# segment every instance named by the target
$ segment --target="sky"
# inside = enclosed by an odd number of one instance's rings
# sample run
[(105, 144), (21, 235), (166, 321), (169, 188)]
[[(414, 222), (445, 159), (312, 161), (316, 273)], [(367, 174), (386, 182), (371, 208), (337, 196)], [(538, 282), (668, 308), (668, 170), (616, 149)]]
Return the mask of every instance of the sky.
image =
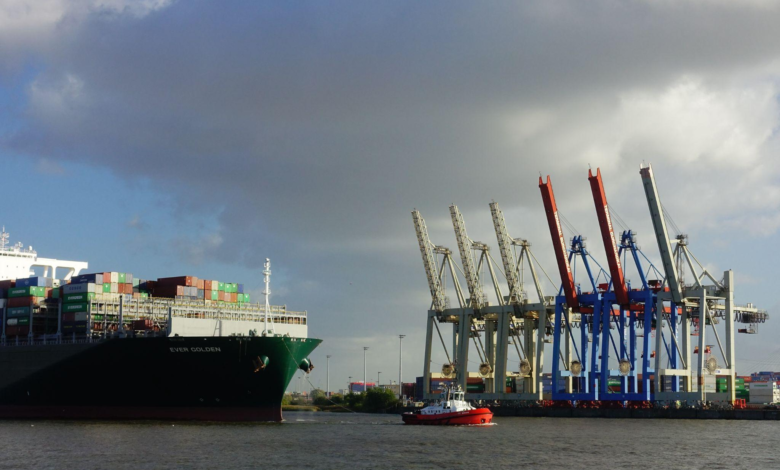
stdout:
[[(457, 1), (294, 2), (131, 0), (6, 0), (0, 4), (0, 143), (2, 219), (13, 240), (34, 246), (41, 256), (89, 261), (91, 269), (132, 272), (141, 279), (185, 274), (243, 282), (259, 298), (264, 258), (272, 259), (272, 303), (309, 312), (309, 335), (325, 340), (312, 356), (316, 368), (307, 380), (325, 388), (327, 354), (331, 389), (344, 388), (349, 377), (362, 380), (364, 345), (368, 380), (398, 378), (399, 334), (403, 334), (404, 382), (421, 375), (426, 313), (431, 301), (409, 212), (420, 209), (435, 243), (456, 249), (448, 205), (458, 204), (470, 235), (497, 250), (488, 204), (500, 202), (511, 236), (526, 238), (548, 274), (555, 276), (554, 256), (538, 187), (539, 175), (551, 175), (560, 212), (589, 242), (593, 255), (605, 264), (586, 172), (600, 167), (610, 207), (636, 232), (644, 252), (660, 267), (639, 173), (640, 164), (652, 163), (664, 206), (690, 241), (690, 249), (718, 278), (726, 268), (735, 270), (737, 303), (751, 302), (775, 315), (780, 309), (780, 298), (775, 287), (780, 223), (780, 28), (780, 2), (767, 0), (461, 2)], [(780, 369), (779, 319), (760, 326), (760, 335), (737, 337), (739, 371)], [(547, 282), (546, 293), (551, 296), (558, 288)]]

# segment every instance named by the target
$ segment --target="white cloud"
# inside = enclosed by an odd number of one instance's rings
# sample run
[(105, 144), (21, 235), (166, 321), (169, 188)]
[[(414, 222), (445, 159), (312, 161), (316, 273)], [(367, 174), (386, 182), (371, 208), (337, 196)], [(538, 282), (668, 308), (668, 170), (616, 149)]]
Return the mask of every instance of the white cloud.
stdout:
[(39, 53), (50, 50), (63, 41), (68, 33), (79, 27), (91, 16), (100, 16), (104, 18), (115, 18), (125, 16), (136, 18), (142, 18), (171, 4), (175, 0), (3, 0), (0, 4), (0, 61), (0, 73), (4, 67), (12, 67), (25, 59), (24, 54), (33, 51)]

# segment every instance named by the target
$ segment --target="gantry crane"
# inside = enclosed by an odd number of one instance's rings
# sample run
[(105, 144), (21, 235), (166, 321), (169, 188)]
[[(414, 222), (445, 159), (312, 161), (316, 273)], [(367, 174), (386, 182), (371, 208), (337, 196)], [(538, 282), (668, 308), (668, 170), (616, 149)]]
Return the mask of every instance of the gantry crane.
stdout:
[[(608, 277), (602, 268), (596, 277), (591, 269), (589, 258), (598, 266), (585, 248), (584, 237), (575, 234), (567, 257), (565, 250), (565, 243), (551, 181), (548, 176), (546, 183), (540, 178), (539, 183), (561, 277), (563, 295), (556, 299), (553, 341), (553, 382), (552, 399), (557, 400), (602, 400), (631, 401), (648, 399), (649, 386), (640, 395), (637, 384), (637, 373), (642, 369), (645, 382), (649, 380), (646, 364), (640, 368), (636, 367), (636, 345), (638, 315), (626, 314), (634, 297), (639, 301), (643, 300), (639, 293), (629, 294), (620, 260), (620, 252), (616, 244), (600, 175), (597, 171), (597, 176), (589, 175), (602, 231), (602, 237), (606, 246), (612, 278)], [(578, 258), (582, 259), (591, 291), (581, 292), (574, 283), (573, 263)], [(560, 361), (562, 342), (567, 348), (570, 343), (577, 358)], [(572, 388), (561, 392), (559, 380), (565, 378), (574, 381)], [(642, 324), (650, 336), (651, 322), (649, 316), (642, 315)], [(610, 377), (621, 377), (619, 389), (609, 386)], [(579, 342), (575, 339), (572, 328), (580, 326)], [(614, 359), (617, 369), (610, 370), (610, 358)], [(649, 351), (649, 342), (644, 340), (643, 351)], [(612, 331), (617, 328), (618, 342), (613, 336)], [(652, 302), (648, 302), (648, 309), (652, 308)], [(604, 275), (604, 282), (597, 282)], [(620, 281), (613, 285), (614, 278)]]
[[(601, 286), (601, 324), (609, 327), (602, 328), (601, 363), (599, 369), (599, 392), (603, 399), (626, 401), (648, 401), (651, 397), (649, 374), (651, 353), (649, 340), (652, 333), (653, 316), (655, 307), (655, 292), (648, 283), (640, 257), (641, 252), (635, 242), (635, 235), (630, 229), (623, 232), (619, 248), (616, 242), (610, 209), (608, 205), (600, 170), (598, 167), (595, 176), (589, 169), (588, 176), (610, 272), (611, 282)], [(639, 288), (631, 288), (627, 282), (620, 256), (630, 252), (640, 278)], [(637, 340), (639, 331), (643, 332), (641, 354), (637, 355)], [(608, 380), (619, 376), (619, 386), (609, 389)], [(617, 370), (609, 370), (611, 353), (614, 353)], [(619, 349), (611, 333), (616, 326), (619, 344)], [(640, 387), (637, 378), (641, 369), (642, 387)], [(641, 368), (637, 362), (637, 358), (641, 358)], [(650, 264), (651, 269), (658, 271)], [(613, 347), (610, 352), (610, 342)]]
[[(725, 271), (722, 280), (717, 279), (693, 256), (688, 247), (687, 236), (679, 234), (671, 241), (667, 229), (663, 206), (660, 201), (652, 167), (640, 165), (640, 173), (665, 273), (665, 282), (658, 294), (656, 310), (662, 318), (656, 328), (656, 370), (655, 392), (656, 400), (698, 400), (734, 402), (736, 363), (734, 336), (736, 319), (749, 323), (758, 318), (765, 322), (769, 315), (750, 304), (743, 306), (734, 306), (734, 276), (731, 270)], [(727, 377), (728, 391), (724, 393), (706, 391), (705, 376), (721, 375)], [(705, 359), (707, 325), (715, 338), (723, 363), (719, 363), (716, 354)], [(698, 357), (696, 369), (691, 364), (691, 336), (698, 326)], [(672, 341), (666, 348), (666, 367), (663, 367), (661, 348), (666, 341), (666, 330)], [(716, 325), (721, 318), (725, 324), (725, 341), (721, 341)], [(686, 266), (691, 270), (692, 283), (686, 286), (682, 274)], [(665, 381), (663, 377), (670, 377), (673, 384), (669, 390), (660, 390)], [(682, 391), (678, 390), (678, 377), (683, 377)], [(680, 324), (679, 339), (676, 327), (678, 315)], [(694, 387), (692, 378), (695, 371), (698, 380)], [(668, 314), (664, 302), (669, 302)], [(670, 248), (672, 243), (676, 244), (674, 251)]]
[[(554, 312), (554, 297), (545, 297), (534, 264), (536, 260), (531, 250), (531, 245), (527, 240), (510, 238), (503, 213), (496, 202), (491, 202), (490, 207), (509, 292), (505, 299), (506, 303), (512, 308), (506, 312), (512, 318), (509, 330), (521, 361), (519, 374), (524, 380), (524, 391), (522, 395), (517, 395), (518, 399), (536, 400), (541, 398), (542, 387), (541, 383), (544, 352), (544, 338), (546, 331), (548, 313)], [(530, 302), (524, 288), (524, 277), (520, 273), (526, 262), (527, 263), (539, 302)], [(497, 348), (503, 362), (505, 366), (507, 348)], [(513, 247), (519, 247), (520, 251), (516, 261)], [(525, 339), (520, 340), (520, 329)], [(508, 344), (507, 340), (498, 342)], [(497, 370), (501, 370), (497, 364)]]
[[(453, 316), (447, 314), (449, 307), (445, 291), (444, 275), (449, 270), (459, 304), (461, 310), (465, 305), (465, 300), (459, 284), (450, 250), (446, 247), (435, 245), (430, 241), (426, 224), (419, 211), (413, 210), (412, 216), (432, 299), (431, 307), (428, 311), (428, 316), (426, 326), (426, 336), (424, 366), (424, 396), (428, 399), (431, 395), (430, 383), (431, 371), (431, 360), (433, 337), (433, 330), (436, 330), (447, 358), (447, 362), (442, 368), (442, 373), (448, 376), (457, 370), (450, 356), (438, 325), (439, 322), (453, 322)], [(457, 330), (453, 330), (453, 350), (457, 349), (458, 336)], [(437, 254), (443, 258), (439, 268), (437, 268)], [(468, 342), (468, 335), (465, 340)]]
[[(457, 243), (470, 297), (466, 303), (466, 308), (461, 312), (462, 317), (459, 323), (459, 335), (463, 338), (473, 337), (477, 352), (480, 357), (479, 373), (488, 380), (486, 389), (498, 393), (503, 391), (504, 383), (503, 377), (500, 382), (494, 379), (496, 348), (496, 332), (500, 313), (485, 310), (489, 305), (483, 290), (483, 281), (480, 276), (481, 268), (487, 267), (495, 290), (498, 306), (502, 306), (504, 302), (495, 273), (487, 244), (475, 241), (468, 237), (463, 217), (456, 205), (450, 205), (450, 212)], [(469, 341), (460, 341), (458, 345), (456, 364), (468, 364)], [(467, 367), (460, 367), (457, 377), (459, 385), (466, 390), (468, 373)], [(481, 254), (475, 263), (474, 254), (475, 250)], [(502, 366), (500, 375), (505, 376), (505, 362)], [(485, 341), (483, 342), (480, 334), (483, 329), (485, 334)]]

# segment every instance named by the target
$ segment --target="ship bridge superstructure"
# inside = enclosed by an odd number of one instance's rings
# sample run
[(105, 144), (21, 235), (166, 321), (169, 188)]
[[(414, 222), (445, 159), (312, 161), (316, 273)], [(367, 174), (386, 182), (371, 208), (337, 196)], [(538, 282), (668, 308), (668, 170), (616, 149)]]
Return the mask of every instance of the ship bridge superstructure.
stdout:
[(10, 236), (4, 226), (0, 232), (0, 280), (25, 278), (35, 275), (34, 268), (39, 268), (43, 270), (42, 277), (56, 278), (58, 269), (66, 270), (62, 278), (67, 281), (89, 267), (87, 262), (61, 260), (50, 258), (41, 258), (31, 246), (25, 247), (20, 241), (13, 245), (9, 244)]

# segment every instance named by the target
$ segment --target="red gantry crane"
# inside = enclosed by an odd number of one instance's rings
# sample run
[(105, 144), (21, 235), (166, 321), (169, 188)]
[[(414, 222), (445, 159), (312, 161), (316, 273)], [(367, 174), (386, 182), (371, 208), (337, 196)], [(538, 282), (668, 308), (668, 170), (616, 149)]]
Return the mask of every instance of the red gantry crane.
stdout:
[(615, 241), (613, 228), (606, 197), (600, 172), (598, 168), (595, 177), (590, 169), (588, 178), (591, 186), (602, 237), (607, 258), (612, 282), (612, 287), (615, 293), (617, 303), (622, 306), (629, 306), (629, 297), (620, 260), (618, 249)]
[(553, 240), (553, 244), (565, 296), (567, 301), (567, 305), (574, 311), (578, 311), (579, 307), (579, 303), (574, 281), (573, 275), (567, 254), (567, 247), (560, 221), (554, 195), (551, 181), (548, 175), (545, 183), (540, 175), (539, 184), (551, 235)]

